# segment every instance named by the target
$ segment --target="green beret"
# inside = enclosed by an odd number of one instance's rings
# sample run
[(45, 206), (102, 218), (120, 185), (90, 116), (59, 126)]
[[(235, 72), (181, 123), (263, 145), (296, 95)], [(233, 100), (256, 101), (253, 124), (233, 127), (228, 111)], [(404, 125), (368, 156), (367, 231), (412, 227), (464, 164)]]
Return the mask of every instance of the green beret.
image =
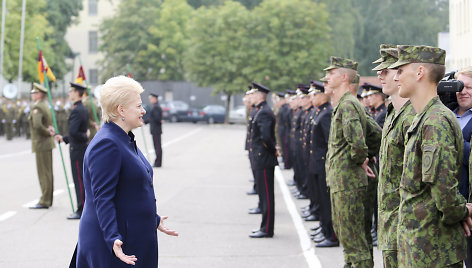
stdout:
[(383, 70), (389, 68), (389, 66), (397, 62), (398, 58), (398, 50), (395, 48), (388, 48), (381, 51), (382, 56), (382, 60), (379, 65), (373, 68), (372, 70), (375, 71)]
[(352, 60), (338, 57), (331, 56), (331, 62), (330, 66), (324, 69), (324, 71), (327, 71), (338, 68), (346, 68), (351, 69), (357, 71), (358, 63)]
[(429, 63), (434, 64), (445, 65), (446, 51), (438, 47), (424, 46), (397, 45), (398, 53), (398, 59), (395, 63), (388, 67), (390, 69), (395, 69), (401, 66), (411, 63)]

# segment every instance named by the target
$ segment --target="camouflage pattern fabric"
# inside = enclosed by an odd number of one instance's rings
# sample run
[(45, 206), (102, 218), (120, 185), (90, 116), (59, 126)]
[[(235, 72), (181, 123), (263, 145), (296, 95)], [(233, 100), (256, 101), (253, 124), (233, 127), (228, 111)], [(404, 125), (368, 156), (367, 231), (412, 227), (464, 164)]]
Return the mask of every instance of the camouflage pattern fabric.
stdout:
[(388, 67), (391, 69), (394, 69), (406, 64), (413, 63), (429, 63), (443, 65), (445, 64), (446, 51), (442, 49), (436, 47), (426, 46), (418, 46), (401, 45), (397, 46), (398, 52), (398, 61)]
[(436, 95), (426, 106), (420, 114), (416, 115), (406, 135), (405, 151), (402, 177), (400, 183), (400, 204), (398, 220), (397, 237), (399, 255), (398, 260), (400, 267), (443, 267), (460, 262), (466, 258), (466, 240), (460, 223), (468, 214), (464, 199), (458, 191), (458, 182), (463, 153), (463, 140), (460, 127), (453, 113), (443, 105)]
[[(373, 261), (371, 251), (372, 243), (370, 240), (370, 247), (365, 235), (361, 230), (365, 230), (365, 211), (364, 204), (367, 197), (367, 187), (363, 186), (354, 190), (331, 193), (331, 199), (333, 226), (339, 240), (343, 247), (345, 267), (373, 267)], [(368, 228), (370, 233), (370, 225)]]
[(351, 69), (357, 71), (358, 66), (358, 62), (356, 62), (350, 59), (348, 59), (337, 57), (331, 56), (331, 62), (330, 66), (324, 69), (324, 71), (328, 71), (332, 69), (341, 68), (346, 68)]
[(398, 60), (398, 50), (395, 48), (388, 48), (390, 49), (385, 49), (380, 51), (381, 55), (381, 60), (380, 64), (372, 69), (374, 71), (383, 70), (388, 68)]
[(341, 97), (341, 98), (333, 113), (330, 130), (326, 168), (328, 185), (332, 193), (343, 191), (352, 190), (368, 185), (367, 176), (361, 166), (368, 155), (368, 148), (365, 141), (366, 123), (366, 115), (362, 105), (349, 91)]
[[(380, 55), (381, 57), (373, 62), (371, 63), (375, 64), (380, 63), (384, 61), (383, 57), (384, 57), (386, 53), (385, 50), (388, 49), (394, 49), (396, 52), (397, 48), (397, 45), (389, 44), (381, 44), (380, 47), (379, 52), (380, 50)], [(398, 59), (398, 56), (397, 57)]]
[(382, 253), (383, 263), (383, 267), (386, 268), (397, 268), (398, 266), (398, 261), (397, 257), (398, 251), (396, 250), (383, 250)]
[(387, 115), (382, 134), (381, 149), (379, 155), (379, 161), (380, 173), (378, 187), (378, 248), (383, 251), (389, 250), (397, 252), (397, 235), (398, 211), (400, 203), (399, 187), (403, 169), (403, 163), (405, 135), (412, 121), (416, 114), (410, 101), (407, 101), (397, 113), (392, 104), (389, 105)]

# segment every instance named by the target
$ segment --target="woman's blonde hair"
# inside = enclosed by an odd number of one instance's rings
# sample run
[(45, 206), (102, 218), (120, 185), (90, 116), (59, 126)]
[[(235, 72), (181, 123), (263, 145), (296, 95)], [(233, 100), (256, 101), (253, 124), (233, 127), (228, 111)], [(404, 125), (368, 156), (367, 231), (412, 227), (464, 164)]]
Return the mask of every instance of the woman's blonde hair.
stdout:
[(104, 122), (109, 122), (115, 120), (119, 115), (116, 108), (120, 105), (126, 106), (132, 98), (134, 94), (141, 94), (144, 90), (140, 84), (140, 83), (131, 78), (123, 76), (117, 76), (111, 78), (107, 80), (102, 89), (100, 93), (100, 100), (102, 108), (102, 118)]

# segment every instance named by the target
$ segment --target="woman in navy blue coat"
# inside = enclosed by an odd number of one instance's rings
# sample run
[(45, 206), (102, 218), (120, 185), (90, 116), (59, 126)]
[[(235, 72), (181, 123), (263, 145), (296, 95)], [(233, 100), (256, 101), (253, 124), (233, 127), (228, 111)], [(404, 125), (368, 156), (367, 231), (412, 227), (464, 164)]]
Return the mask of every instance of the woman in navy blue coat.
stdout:
[(84, 158), (84, 171), (85, 205), (79, 227), (79, 236), (76, 265), (80, 268), (90, 268), (95, 267), (106, 268), (129, 267), (129, 264), (148, 268), (158, 266), (157, 229), (170, 235), (178, 235), (177, 233), (164, 227), (162, 222), (166, 217), (160, 217), (156, 211), (156, 202), (153, 185), (153, 169), (136, 145), (133, 134), (131, 130), (143, 125), (142, 117), (145, 113), (140, 95), (144, 91), (139, 83), (130, 78), (120, 76), (109, 79), (102, 88), (101, 96), (104, 124), (89, 145)]

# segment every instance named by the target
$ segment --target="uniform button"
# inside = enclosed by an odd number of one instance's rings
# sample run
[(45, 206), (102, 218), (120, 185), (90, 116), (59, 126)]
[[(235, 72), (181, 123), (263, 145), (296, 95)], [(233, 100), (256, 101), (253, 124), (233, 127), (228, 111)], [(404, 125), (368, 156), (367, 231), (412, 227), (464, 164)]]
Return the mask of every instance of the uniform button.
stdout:
[(310, 154), (312, 154), (312, 150), (310, 150)]
[(326, 157), (322, 157), (322, 160), (326, 159), (324, 158)]

